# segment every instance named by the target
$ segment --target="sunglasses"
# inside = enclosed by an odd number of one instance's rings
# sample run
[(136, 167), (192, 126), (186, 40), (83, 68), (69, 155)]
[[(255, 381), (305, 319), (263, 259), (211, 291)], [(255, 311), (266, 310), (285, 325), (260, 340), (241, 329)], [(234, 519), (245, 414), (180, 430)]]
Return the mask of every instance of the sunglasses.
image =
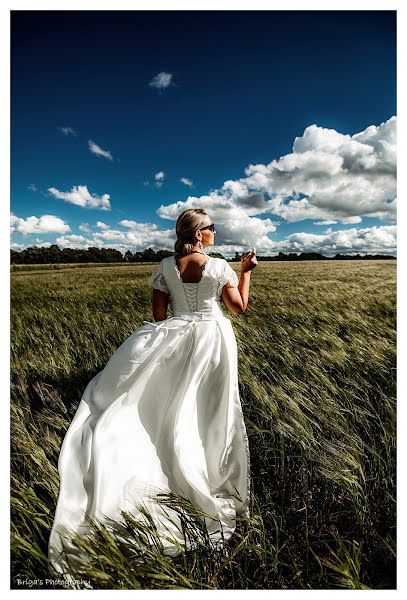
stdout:
[(216, 231), (215, 230), (215, 226), (214, 223), (211, 224), (205, 227), (198, 229), (201, 231), (207, 229), (208, 229), (212, 232)]

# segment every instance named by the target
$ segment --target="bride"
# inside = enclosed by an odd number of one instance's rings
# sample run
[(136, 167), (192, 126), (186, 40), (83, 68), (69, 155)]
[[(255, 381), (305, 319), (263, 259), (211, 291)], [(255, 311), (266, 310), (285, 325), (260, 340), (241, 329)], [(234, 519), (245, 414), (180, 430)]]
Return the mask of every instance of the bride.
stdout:
[[(60, 490), (48, 546), (50, 565), (58, 575), (68, 571), (65, 555), (80, 555), (68, 536), (75, 534), (86, 535), (90, 516), (107, 524), (121, 522), (121, 511), (127, 511), (136, 519), (144, 519), (139, 507), (147, 507), (162, 538), (165, 553), (177, 555), (184, 539), (174, 517), (170, 518), (154, 499), (154, 494), (165, 491), (183, 496), (206, 514), (205, 523), (210, 539), (220, 544), (229, 539), (235, 528), (236, 515), (249, 517), (250, 468), (248, 443), (239, 395), (236, 339), (231, 322), (225, 315), (221, 303), (234, 315), (240, 315), (247, 308), (251, 271), (257, 264), (255, 249), (242, 256), (240, 280), (225, 259), (208, 256), (203, 248), (214, 245), (215, 227), (204, 209), (184, 210), (177, 220), (175, 254), (164, 258), (147, 282), (153, 287), (152, 301), (154, 322), (144, 321), (116, 351), (103, 369), (88, 383), (62, 444), (58, 463)], [(169, 304), (173, 315), (166, 316)]]

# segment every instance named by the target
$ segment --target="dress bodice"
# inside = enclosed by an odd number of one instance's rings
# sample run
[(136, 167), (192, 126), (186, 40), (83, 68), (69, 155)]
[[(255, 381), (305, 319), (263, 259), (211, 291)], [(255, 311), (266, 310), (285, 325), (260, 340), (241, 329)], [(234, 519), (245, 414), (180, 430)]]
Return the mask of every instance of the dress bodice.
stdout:
[(200, 282), (190, 283), (183, 282), (174, 255), (162, 259), (158, 268), (151, 276), (148, 281), (151, 286), (169, 294), (173, 313), (175, 316), (184, 313), (198, 312), (224, 315), (221, 303), (222, 290), (227, 281), (237, 287), (238, 279), (236, 274), (226, 260), (208, 256)]

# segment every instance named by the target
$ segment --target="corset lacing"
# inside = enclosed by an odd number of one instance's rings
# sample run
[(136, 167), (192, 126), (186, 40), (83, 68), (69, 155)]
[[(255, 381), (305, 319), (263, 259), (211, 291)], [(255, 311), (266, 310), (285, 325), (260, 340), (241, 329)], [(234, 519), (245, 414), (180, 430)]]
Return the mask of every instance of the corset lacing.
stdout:
[(194, 284), (194, 287), (186, 287), (190, 284), (187, 284), (183, 283), (184, 290), (187, 302), (189, 308), (192, 312), (197, 311), (198, 311), (198, 285)]
[[(204, 271), (208, 262), (208, 260), (203, 264), (201, 269), (202, 273), (202, 276), (199, 282), (183, 282), (181, 275), (179, 271), (178, 266), (174, 256), (175, 267), (181, 284), (182, 284), (185, 294), (187, 304), (191, 312), (198, 312), (198, 299), (199, 285), (201, 282), (204, 275)], [(192, 286), (194, 287), (187, 287)]]

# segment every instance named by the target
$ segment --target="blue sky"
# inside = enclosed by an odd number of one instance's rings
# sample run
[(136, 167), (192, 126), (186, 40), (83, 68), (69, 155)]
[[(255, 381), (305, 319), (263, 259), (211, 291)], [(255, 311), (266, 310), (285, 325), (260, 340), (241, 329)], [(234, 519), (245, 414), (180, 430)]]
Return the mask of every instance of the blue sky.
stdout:
[(216, 224), (216, 249), (228, 257), (256, 245), (259, 256), (284, 252), (319, 251), (327, 255), (342, 253), (396, 253), (396, 197), (395, 174), (396, 99), (396, 11), (180, 11), (11, 11), (11, 247), (19, 250), (31, 245), (70, 247), (102, 246), (135, 251), (147, 247), (173, 249), (175, 220), (183, 209), (203, 206)]

